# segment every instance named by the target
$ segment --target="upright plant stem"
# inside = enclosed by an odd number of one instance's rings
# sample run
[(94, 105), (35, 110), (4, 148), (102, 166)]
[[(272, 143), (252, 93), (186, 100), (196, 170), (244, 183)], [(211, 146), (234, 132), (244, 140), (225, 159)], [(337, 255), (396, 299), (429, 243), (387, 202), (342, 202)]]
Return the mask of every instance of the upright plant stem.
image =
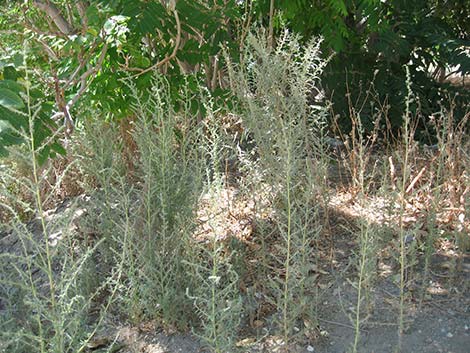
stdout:
[(402, 351), (402, 339), (404, 328), (404, 311), (405, 299), (406, 263), (407, 259), (405, 239), (405, 232), (403, 220), (406, 204), (405, 198), (406, 196), (406, 184), (408, 176), (408, 168), (410, 148), (410, 130), (409, 121), (411, 94), (412, 94), (411, 87), (411, 81), (409, 67), (405, 66), (407, 81), (406, 81), (408, 92), (405, 103), (406, 105), (403, 128), (404, 143), (405, 147), (404, 156), (400, 195), (400, 217), (399, 221), (400, 239), (400, 299), (398, 341), (398, 351)]
[[(43, 239), (45, 243), (46, 261), (47, 274), (50, 293), (50, 301), (52, 314), (55, 314), (56, 309), (55, 286), (53, 276), (51, 254), (48, 234), (44, 217), (39, 178), (39, 166), (37, 162), (36, 150), (37, 148), (34, 133), (34, 116), (31, 107), (30, 88), (29, 73), (27, 69), (25, 71), (25, 79), (26, 83), (25, 87), (27, 100), (26, 98), (27, 111), (29, 123), (29, 144), (33, 173), (33, 187), (34, 195), (41, 224), (41, 230), (43, 235)], [(60, 333), (56, 332), (55, 335), (59, 339), (58, 346), (61, 347), (63, 346), (62, 338)], [(43, 332), (40, 333), (41, 339), (41, 352), (45, 352), (43, 337)], [(26, 57), (27, 57), (26, 49), (25, 47), (24, 60), (24, 66), (27, 68)], [(42, 325), (39, 324), (40, 328), (42, 332)], [(35, 287), (33, 283), (31, 287)]]
[[(365, 274), (366, 257), (367, 253), (366, 249), (363, 248), (368, 245), (365, 244), (361, 244), (361, 252), (360, 267), (358, 283), (358, 288), (356, 308), (356, 316), (354, 324), (355, 326), (355, 335), (354, 339), (353, 352), (356, 353), (360, 337), (361, 307), (363, 282)], [(361, 222), (361, 237), (364, 237), (364, 226)], [(363, 243), (367, 240), (363, 238), (361, 241)], [(369, 230), (365, 230), (366, 233)]]
[[(290, 173), (291, 163), (291, 153), (290, 146), (286, 146), (287, 150), (286, 173), (286, 189), (287, 203), (287, 227), (286, 252), (285, 269), (284, 292), (283, 297), (284, 301), (283, 306), (283, 322), (284, 344), (288, 345), (287, 344), (289, 336), (288, 312), (289, 294), (290, 268), (291, 246), (292, 229), (291, 218), (291, 177)], [(290, 139), (286, 139), (286, 141), (290, 141)]]
[(212, 329), (214, 336), (215, 351), (218, 353), (220, 352), (218, 335), (217, 326), (217, 321), (216, 317), (217, 313), (216, 302), (216, 291), (218, 270), (217, 265), (218, 267), (218, 261), (217, 244), (217, 240), (214, 236), (213, 247), (213, 256), (212, 275), (211, 302), (211, 313)]
[[(364, 222), (361, 222), (360, 233), (360, 240), (359, 248), (360, 246), (359, 274), (357, 288), (356, 316), (354, 322), (354, 327), (355, 331), (353, 347), (353, 353), (357, 353), (357, 348), (359, 343), (360, 337), (361, 313), (361, 304), (363, 300), (363, 286), (368, 284), (364, 283), (367, 275), (366, 270), (369, 252), (368, 249), (369, 245), (369, 228), (364, 226)], [(366, 167), (365, 154), (362, 137), (363, 130), (360, 118), (357, 120), (358, 128), (358, 152), (357, 154), (359, 166), (359, 173), (355, 172), (356, 177), (354, 178), (360, 193), (359, 195), (361, 206), (364, 207), (365, 201), (366, 190), (364, 172)], [(354, 132), (356, 132), (356, 128), (354, 128)]]
[(289, 334), (288, 321), (288, 306), (289, 298), (288, 294), (289, 290), (290, 263), (291, 247), (291, 206), (290, 183), (290, 177), (291, 176), (287, 175), (287, 235), (287, 243), (285, 267), (284, 295), (283, 312), (284, 342), (287, 343), (288, 338)]

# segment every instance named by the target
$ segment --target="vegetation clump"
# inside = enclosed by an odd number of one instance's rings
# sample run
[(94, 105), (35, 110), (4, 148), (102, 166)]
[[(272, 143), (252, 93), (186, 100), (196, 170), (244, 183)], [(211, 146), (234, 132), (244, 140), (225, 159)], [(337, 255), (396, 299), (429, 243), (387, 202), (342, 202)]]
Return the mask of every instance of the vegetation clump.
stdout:
[[(457, 2), (426, 1), (408, 5), (378, 1), (330, 1), (309, 6), (307, 2), (247, 1), (57, 1), (25, 1), (22, 6), (8, 1), (0, 6), (5, 14), (0, 23), (0, 352), (34, 352), (143, 351), (142, 335), (192, 334), (193, 345), (214, 352), (296, 352), (318, 350), (338, 339), (341, 351), (406, 351), (414, 347), (405, 333), (445, 297), (452, 313), (469, 314), (461, 309), (469, 306), (468, 255), (470, 248), (470, 156), (468, 96), (465, 83), (459, 87), (445, 79), (448, 69), (467, 75), (466, 22), (460, 17), (469, 8)], [(363, 339), (366, 330), (382, 335), (384, 326), (397, 332), (385, 347)], [(334, 330), (346, 330), (335, 338)], [(462, 337), (469, 334), (456, 327)]]

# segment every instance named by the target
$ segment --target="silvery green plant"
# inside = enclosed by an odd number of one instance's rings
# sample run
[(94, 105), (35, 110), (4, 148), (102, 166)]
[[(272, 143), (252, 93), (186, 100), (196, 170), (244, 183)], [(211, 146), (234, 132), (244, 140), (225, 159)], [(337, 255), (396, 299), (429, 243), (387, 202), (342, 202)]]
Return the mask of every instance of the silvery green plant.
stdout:
[(302, 46), (296, 37), (285, 32), (279, 39), (275, 49), (271, 49), (263, 36), (249, 35), (240, 64), (230, 66), (229, 72), (232, 86), (240, 101), (241, 114), (254, 161), (251, 166), (254, 178), (260, 180), (253, 193), (268, 189), (270, 201), (267, 207), (272, 209), (271, 217), (275, 230), (258, 236), (268, 238), (261, 240), (262, 244), (275, 243), (275, 248), (261, 250), (267, 254), (266, 266), (277, 271), (265, 270), (268, 275), (269, 299), (278, 311), (272, 318), (276, 332), (280, 334), (284, 345), (288, 346), (295, 336), (303, 333), (302, 320), (313, 321), (315, 300), (311, 296), (314, 287), (309, 274), (315, 263), (314, 242), (319, 237), (321, 226), (318, 215), (320, 210), (315, 208), (319, 203), (317, 190), (325, 186), (315, 182), (323, 178), (316, 178), (315, 173), (325, 171), (323, 143), (325, 120), (325, 108), (320, 104), (312, 105), (311, 91), (318, 88), (319, 76), (326, 62), (320, 58), (320, 40), (316, 39)]
[(204, 135), (199, 147), (203, 152), (206, 161), (205, 176), (205, 194), (209, 202), (207, 208), (203, 210), (207, 213), (208, 225), (211, 231), (204, 241), (199, 243), (196, 248), (198, 252), (197, 261), (187, 264), (192, 267), (192, 271), (196, 286), (187, 288), (187, 296), (192, 300), (200, 322), (199, 328), (193, 330), (198, 338), (215, 353), (233, 352), (237, 350), (235, 344), (243, 314), (242, 299), (239, 289), (239, 275), (235, 269), (234, 262), (242, 255), (227, 246), (229, 234), (220, 234), (222, 230), (214, 224), (213, 213), (218, 213), (218, 196), (222, 193), (224, 188), (228, 187), (221, 162), (224, 155), (233, 149), (223, 141), (221, 127), (217, 122), (217, 113), (214, 108), (213, 100), (208, 90), (202, 90), (200, 99), (207, 113), (204, 123)]
[[(121, 274), (118, 266), (112, 276), (106, 277), (100, 284), (90, 281), (95, 270), (97, 251), (100, 241), (88, 244), (75, 238), (77, 234), (72, 231), (72, 217), (75, 207), (72, 203), (67, 212), (57, 215), (45, 209), (44, 205), (50, 196), (43, 193), (50, 172), (50, 164), (40, 166), (40, 153), (61, 133), (60, 129), (46, 139), (38, 140), (35, 122), (41, 112), (43, 102), (33, 102), (30, 91), (34, 88), (27, 63), (28, 59), (28, 43), (25, 42), (23, 55), (24, 85), (24, 94), (22, 98), (26, 107), (25, 112), (14, 110), (14, 112), (28, 121), (28, 129), (13, 129), (12, 133), (26, 141), (22, 148), (11, 148), (11, 157), (24, 164), (25, 172), (17, 181), (30, 196), (31, 211), (36, 216), (25, 225), (19, 212), (9, 203), (0, 203), (0, 208), (5, 208), (12, 216), (8, 226), (9, 233), (1, 237), (0, 275), (0, 350), (11, 352), (83, 352), (101, 325), (116, 293), (114, 284)], [(14, 170), (2, 169), (2, 182), (15, 179)], [(98, 304), (103, 307), (93, 321), (88, 318), (90, 310)], [(111, 293), (103, 302), (98, 303), (97, 296), (104, 291)], [(63, 175), (56, 179), (59, 184)], [(53, 185), (52, 192), (58, 185)]]
[(187, 295), (193, 302), (200, 323), (199, 328), (192, 330), (199, 339), (214, 352), (218, 353), (233, 352), (237, 349), (235, 345), (243, 312), (242, 301), (238, 284), (239, 277), (232, 265), (233, 257), (240, 255), (234, 252), (228, 253), (218, 235), (214, 234), (212, 238), (205, 243), (203, 247), (199, 247), (201, 251), (201, 262), (187, 264), (192, 267), (197, 285), (192, 288), (187, 287)]
[(191, 236), (195, 226), (195, 215), (197, 204), (202, 188), (201, 158), (197, 143), (200, 131), (196, 125), (178, 135), (179, 128), (192, 120), (185, 100), (180, 106), (187, 107), (176, 113), (169, 97), (170, 92), (167, 81), (155, 72), (152, 87), (149, 92), (139, 92), (130, 79), (125, 82), (130, 88), (137, 103), (132, 107), (136, 117), (133, 135), (137, 148), (135, 152), (137, 186), (133, 195), (134, 203), (132, 209), (128, 213), (132, 227), (127, 244), (119, 240), (119, 236), (115, 237), (126, 250), (128, 267), (126, 269), (128, 285), (126, 294), (129, 312), (135, 321), (147, 318), (156, 320), (163, 326), (167, 328), (177, 327), (184, 328), (194, 319), (191, 314), (191, 302), (186, 295), (186, 287), (193, 287), (193, 279), (186, 263), (192, 263), (193, 249)]
[[(354, 252), (353, 261), (356, 268), (357, 277), (351, 283), (356, 292), (356, 302), (351, 313), (347, 313), (354, 328), (354, 340), (351, 347), (351, 351), (357, 353), (361, 335), (361, 327), (368, 319), (371, 314), (374, 303), (372, 298), (373, 292), (373, 287), (376, 277), (377, 251), (379, 248), (379, 239), (380, 231), (369, 219), (359, 219), (357, 223), (358, 230), (351, 230), (352, 236), (356, 236), (357, 231), (357, 241), (358, 245)], [(370, 159), (370, 147), (374, 142), (376, 137), (374, 135), (366, 139), (365, 134), (360, 117), (360, 112), (356, 113), (354, 107), (350, 107), (354, 115), (352, 118), (353, 124), (353, 130), (351, 133), (351, 149), (349, 152), (353, 178), (352, 188), (358, 203), (364, 209), (367, 207), (368, 195), (373, 178), (374, 179), (376, 172), (375, 165), (372, 171), (368, 171)], [(380, 119), (379, 115), (376, 119)]]

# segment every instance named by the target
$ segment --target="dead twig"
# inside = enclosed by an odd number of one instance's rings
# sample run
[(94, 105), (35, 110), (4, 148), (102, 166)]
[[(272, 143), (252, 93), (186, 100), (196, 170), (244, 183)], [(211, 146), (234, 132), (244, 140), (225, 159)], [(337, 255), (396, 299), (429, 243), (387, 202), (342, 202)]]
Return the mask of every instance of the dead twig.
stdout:
[(411, 182), (409, 186), (407, 188), (405, 192), (406, 194), (410, 193), (413, 189), (415, 185), (422, 176), (426, 170), (426, 166), (424, 166)]
[[(328, 323), (330, 324), (339, 326), (348, 328), (352, 330), (356, 330), (355, 329), (353, 326), (339, 322), (332, 321), (320, 318), (317, 319), (321, 322)], [(363, 329), (360, 330), (366, 332), (368, 331), (364, 329)]]

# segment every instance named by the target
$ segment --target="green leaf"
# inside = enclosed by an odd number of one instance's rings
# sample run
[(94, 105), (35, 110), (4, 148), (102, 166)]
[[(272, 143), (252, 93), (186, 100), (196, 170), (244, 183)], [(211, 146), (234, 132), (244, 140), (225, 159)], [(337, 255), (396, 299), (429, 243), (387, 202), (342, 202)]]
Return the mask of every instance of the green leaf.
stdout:
[(15, 129), (19, 130), (23, 128), (26, 128), (28, 124), (27, 119), (23, 116), (4, 107), (0, 105), (0, 120), (4, 120), (9, 122)]
[(16, 135), (18, 134), (13, 133), (14, 128), (12, 126), (8, 121), (0, 120), (0, 158), (9, 156), (8, 150), (4, 147), (20, 144), (24, 142), (22, 138)]
[(11, 124), (8, 121), (0, 120), (0, 135), (1, 135), (12, 130), (13, 128)]
[(57, 142), (55, 142), (50, 145), (50, 146), (52, 150), (63, 156), (67, 155), (66, 154), (66, 151), (64, 147), (59, 143)]
[(12, 66), (5, 66), (3, 70), (4, 79), (9, 80), (16, 81), (19, 75), (15, 68)]
[(16, 53), (13, 57), (13, 62), (16, 68), (23, 66), (23, 55), (18, 53)]
[(7, 108), (21, 109), (25, 106), (22, 100), (17, 94), (10, 90), (5, 88), (0, 88), (0, 105), (1, 105)]
[(0, 83), (0, 88), (5, 88), (7, 89), (15, 92), (19, 92), (23, 90), (23, 86), (17, 82), (12, 80), (1, 80)]
[(9, 153), (8, 152), (2, 145), (1, 143), (0, 145), (0, 158), (3, 158), (8, 157)]
[(91, 27), (90, 26), (87, 30), (87, 33), (92, 35), (93, 37), (97, 37), (99, 33), (98, 30)]
[(86, 11), (86, 14), (88, 21), (90, 25), (88, 29), (89, 33), (95, 35), (96, 32), (96, 36), (98, 35), (98, 31), (94, 28), (92, 27), (96, 27), (100, 26), (100, 21), (99, 12), (96, 6), (94, 5), (89, 5)]
[(41, 121), (37, 120), (36, 122), (35, 120), (34, 133), (33, 132), (35, 147), (37, 148), (42, 144), (45, 139), (51, 135), (51, 133), (50, 129), (45, 126)]
[(37, 159), (40, 166), (41, 166), (47, 161), (50, 154), (50, 150), (51, 150), (50, 146), (46, 145), (43, 149), (41, 149), (37, 155)]

